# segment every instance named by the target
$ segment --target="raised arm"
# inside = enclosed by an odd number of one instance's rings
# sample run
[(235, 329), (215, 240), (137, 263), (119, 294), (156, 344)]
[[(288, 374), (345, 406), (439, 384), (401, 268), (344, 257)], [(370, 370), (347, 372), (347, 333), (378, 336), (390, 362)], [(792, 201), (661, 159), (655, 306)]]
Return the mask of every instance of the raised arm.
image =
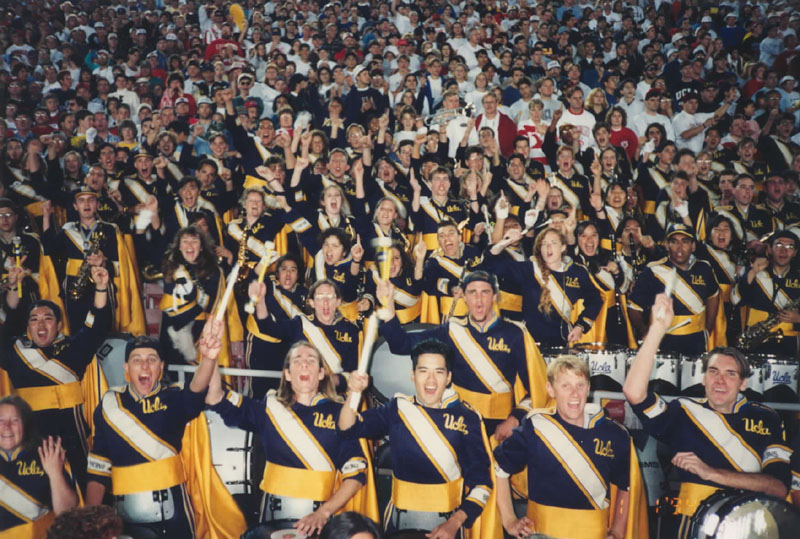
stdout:
[(657, 295), (652, 310), (653, 315), (652, 321), (642, 344), (639, 349), (629, 370), (623, 387), (623, 391), (627, 400), (633, 405), (643, 402), (647, 395), (649, 381), (658, 349), (662, 340), (670, 326), (674, 316), (671, 298), (663, 293)]
[(53, 511), (57, 515), (77, 506), (78, 498), (74, 488), (68, 482), (64, 472), (64, 465), (66, 457), (66, 450), (62, 447), (60, 436), (54, 440), (50, 435), (38, 449), (42, 468), (48, 477), (50, 488)]

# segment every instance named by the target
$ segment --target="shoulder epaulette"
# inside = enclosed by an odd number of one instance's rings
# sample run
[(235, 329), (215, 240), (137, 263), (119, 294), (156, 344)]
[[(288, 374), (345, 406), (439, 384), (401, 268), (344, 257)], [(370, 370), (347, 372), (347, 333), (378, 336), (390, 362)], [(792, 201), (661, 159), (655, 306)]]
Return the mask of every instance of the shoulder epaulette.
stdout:
[(651, 267), (664, 264), (668, 261), (668, 256), (667, 258), (666, 256), (662, 258), (648, 263), (646, 266)]

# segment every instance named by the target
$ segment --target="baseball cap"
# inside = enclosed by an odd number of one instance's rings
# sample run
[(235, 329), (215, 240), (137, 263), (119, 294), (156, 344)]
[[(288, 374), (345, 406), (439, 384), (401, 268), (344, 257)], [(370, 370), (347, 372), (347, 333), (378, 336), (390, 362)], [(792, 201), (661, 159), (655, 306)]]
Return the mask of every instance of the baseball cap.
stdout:
[(555, 60), (550, 60), (546, 65), (546, 70), (550, 70), (551, 69), (560, 67), (560, 63), (559, 62)]
[(680, 223), (673, 223), (668, 226), (666, 234), (665, 239), (669, 239), (671, 237), (675, 235), (684, 235), (693, 239), (694, 241), (695, 237), (694, 233), (687, 225)]

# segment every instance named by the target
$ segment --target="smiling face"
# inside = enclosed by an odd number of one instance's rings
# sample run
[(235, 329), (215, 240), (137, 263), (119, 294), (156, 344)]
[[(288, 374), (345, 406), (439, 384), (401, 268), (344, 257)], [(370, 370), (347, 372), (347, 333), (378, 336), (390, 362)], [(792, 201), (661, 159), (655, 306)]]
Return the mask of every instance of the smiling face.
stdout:
[(441, 406), (442, 394), (451, 381), (452, 374), (447, 370), (445, 358), (441, 354), (431, 353), (426, 353), (420, 355), (417, 359), (417, 363), (411, 375), (411, 379), (415, 386), (417, 399), (421, 402), (423, 406), (437, 408)]
[(438, 244), (446, 256), (453, 258), (457, 256), (461, 240), (461, 236), (456, 226), (449, 225), (451, 226), (444, 226), (437, 231)]
[(586, 256), (591, 257), (598, 253), (599, 237), (597, 230), (594, 226), (587, 226), (580, 234), (577, 239), (578, 244), (580, 251)]
[(264, 199), (263, 195), (257, 192), (250, 192), (245, 201), (245, 209), (248, 219), (256, 219), (261, 216), (265, 208)]
[(395, 204), (390, 200), (385, 200), (381, 202), (376, 210), (376, 222), (382, 227), (389, 227), (394, 221), (397, 212)]
[(317, 394), (320, 382), (325, 377), (325, 372), (321, 364), (319, 354), (315, 349), (308, 346), (300, 346), (292, 350), (288, 367), (284, 369), (284, 377), (290, 384), (292, 389), (295, 394), (308, 394), (312, 395)]
[(703, 380), (707, 398), (712, 409), (722, 413), (730, 413), (738, 397), (738, 393), (747, 387), (747, 379), (742, 377), (739, 366), (734, 357), (716, 353), (709, 361)]
[(161, 378), (163, 371), (163, 363), (159, 356), (158, 352), (152, 348), (136, 348), (131, 353), (127, 361), (124, 365), (124, 372), (132, 387), (137, 394), (142, 396), (147, 395), (155, 389)]
[(40, 348), (45, 348), (51, 345), (61, 331), (63, 325), (61, 321), (58, 322), (55, 314), (50, 307), (44, 306), (34, 308), (29, 315), (27, 327), (28, 334), (35, 345)]
[(196, 183), (192, 181), (188, 181), (184, 186), (179, 189), (178, 194), (184, 206), (191, 209), (197, 202), (200, 192)]
[(589, 380), (582, 374), (570, 369), (564, 369), (556, 374), (552, 383), (548, 381), (546, 387), (549, 396), (555, 399), (557, 412), (562, 419), (571, 424), (578, 426), (583, 426), (584, 418), (584, 410), (588, 397), (590, 386)]
[(22, 444), (24, 435), (22, 418), (16, 406), (9, 404), (0, 405), (0, 449), (10, 453)]
[(190, 234), (184, 234), (179, 241), (179, 249), (185, 261), (190, 264), (195, 263), (202, 249), (202, 241), (198, 236)]

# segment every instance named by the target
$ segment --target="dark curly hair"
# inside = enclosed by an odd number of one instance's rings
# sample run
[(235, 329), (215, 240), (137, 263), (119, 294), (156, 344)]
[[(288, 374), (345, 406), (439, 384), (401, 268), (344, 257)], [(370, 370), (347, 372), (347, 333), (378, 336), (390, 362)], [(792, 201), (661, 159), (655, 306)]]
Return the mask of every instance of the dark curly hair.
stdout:
[(204, 279), (211, 275), (217, 268), (216, 258), (210, 240), (207, 235), (194, 225), (190, 225), (181, 229), (176, 233), (175, 238), (167, 250), (163, 265), (164, 280), (167, 282), (172, 282), (174, 273), (181, 264), (187, 264), (179, 248), (181, 239), (185, 236), (191, 236), (198, 237), (201, 241), (201, 251), (198, 256), (196, 263), (196, 277), (199, 279)]

